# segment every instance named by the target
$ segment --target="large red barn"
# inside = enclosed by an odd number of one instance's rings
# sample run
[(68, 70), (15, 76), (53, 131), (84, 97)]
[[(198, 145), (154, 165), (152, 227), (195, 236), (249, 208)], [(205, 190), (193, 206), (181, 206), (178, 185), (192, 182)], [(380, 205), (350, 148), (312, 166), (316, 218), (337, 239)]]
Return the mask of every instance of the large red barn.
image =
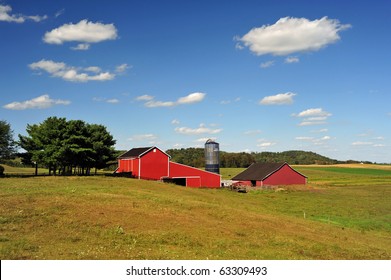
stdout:
[(144, 147), (142, 148), (134, 148), (126, 152), (118, 157), (118, 168), (115, 173), (131, 173), (131, 176), (140, 179), (155, 180), (159, 180), (176, 183), (180, 185), (192, 187), (198, 187), (219, 188), (221, 185), (221, 176), (218, 174), (170, 161), (170, 157), (168, 154), (156, 147)]
[(234, 181), (238, 181), (237, 184), (244, 185), (252, 186), (283, 185), (302, 184), (306, 184), (307, 180), (306, 176), (300, 173), (295, 170), (285, 162), (286, 163), (254, 163), (245, 170), (231, 179)]

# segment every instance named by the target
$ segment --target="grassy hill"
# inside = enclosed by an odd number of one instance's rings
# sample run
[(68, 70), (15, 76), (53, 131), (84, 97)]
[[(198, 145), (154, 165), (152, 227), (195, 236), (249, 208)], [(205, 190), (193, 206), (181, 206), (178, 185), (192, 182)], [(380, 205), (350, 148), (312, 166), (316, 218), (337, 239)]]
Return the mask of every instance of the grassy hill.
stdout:
[(290, 187), (278, 192), (271, 190), (255, 191), (244, 194), (227, 190), (193, 189), (158, 182), (100, 176), (88, 177), (52, 177), (0, 178), (0, 259), (7, 259), (391, 259), (391, 190), (390, 186), (391, 168), (377, 169), (358, 166), (316, 166), (295, 167), (310, 178), (307, 187)]

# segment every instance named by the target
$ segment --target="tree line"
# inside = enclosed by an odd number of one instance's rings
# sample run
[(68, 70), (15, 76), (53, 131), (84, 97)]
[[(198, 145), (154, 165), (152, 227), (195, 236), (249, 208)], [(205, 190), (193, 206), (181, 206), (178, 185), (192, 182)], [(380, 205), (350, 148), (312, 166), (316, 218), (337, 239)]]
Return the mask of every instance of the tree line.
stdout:
[[(294, 150), (290, 151), (280, 152), (253, 152), (249, 153), (243, 152), (228, 152), (220, 151), (219, 155), (220, 161), (220, 167), (235, 168), (246, 168), (255, 162), (286, 162), (290, 164), (331, 164), (342, 163), (342, 162), (323, 156), (313, 152)], [(165, 152), (171, 156), (171, 159), (176, 162), (192, 166), (201, 168), (205, 166), (205, 157), (203, 148), (185, 148), (180, 149), (170, 149)]]
[[(14, 141), (12, 137), (13, 132), (5, 121), (0, 122), (0, 133), (5, 130), (9, 141), (2, 141), (0, 148), (0, 160), (3, 160), (18, 156), (22, 158), (22, 162), (27, 165), (35, 164), (49, 169), (49, 174), (72, 175), (70, 174), (89, 175), (92, 168), (99, 169), (106, 167), (111, 161), (115, 160), (117, 155), (114, 146), (116, 142), (113, 137), (107, 130), (105, 126), (97, 124), (90, 124), (80, 120), (67, 120), (66, 118), (50, 117), (38, 124), (28, 124), (26, 130), (28, 136), (18, 135), (20, 141)], [(16, 145), (26, 151), (21, 153), (16, 153)]]

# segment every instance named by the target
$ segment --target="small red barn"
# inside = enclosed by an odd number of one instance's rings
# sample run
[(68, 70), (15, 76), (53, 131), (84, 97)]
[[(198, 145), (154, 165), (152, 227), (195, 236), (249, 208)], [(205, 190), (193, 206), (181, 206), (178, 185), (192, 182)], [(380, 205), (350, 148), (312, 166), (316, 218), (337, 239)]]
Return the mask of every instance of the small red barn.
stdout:
[(305, 184), (306, 184), (307, 178), (306, 176), (298, 172), (291, 167), (286, 163), (255, 163), (251, 165), (245, 170), (231, 179), (234, 181), (239, 181), (239, 183), (243, 185), (254, 186), (277, 185)]
[(119, 156), (118, 159), (118, 168), (115, 173), (131, 173), (131, 176), (140, 179), (159, 180), (176, 183), (180, 185), (192, 187), (200, 187), (219, 188), (221, 185), (221, 176), (218, 174), (170, 161), (170, 156), (163, 151), (156, 147), (145, 147), (141, 148), (134, 148)]

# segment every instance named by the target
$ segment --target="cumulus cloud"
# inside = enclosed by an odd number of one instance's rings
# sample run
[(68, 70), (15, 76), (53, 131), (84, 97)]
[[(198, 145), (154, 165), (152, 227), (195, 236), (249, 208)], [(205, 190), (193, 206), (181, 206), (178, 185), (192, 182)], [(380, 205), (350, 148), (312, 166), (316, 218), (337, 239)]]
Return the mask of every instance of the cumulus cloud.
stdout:
[(240, 43), (247, 47), (257, 55), (263, 55), (270, 54), (279, 56), (288, 55), (293, 53), (311, 51), (316, 51), (340, 40), (339, 32), (350, 28), (351, 24), (341, 24), (338, 20), (325, 17), (311, 21), (305, 18), (284, 17), (279, 19), (274, 25), (265, 25), (251, 29), (249, 32), (242, 37), (236, 38)]
[(203, 124), (199, 124), (201, 125), (197, 128), (179, 127), (175, 128), (175, 131), (180, 134), (191, 135), (210, 134), (216, 134), (221, 132), (223, 130), (221, 129), (208, 128)]
[[(95, 66), (89, 67), (82, 69), (76, 68), (78, 67), (69, 66), (62, 62), (55, 62), (55, 61), (43, 59), (39, 61), (29, 65), (30, 69), (39, 71), (42, 70), (48, 73), (53, 77), (61, 78), (66, 81), (75, 82), (101, 81), (106, 81), (111, 80), (115, 78), (115, 74), (108, 72), (103, 72), (100, 68)], [(79, 71), (86, 71), (90, 73), (82, 72)], [(93, 71), (94, 75), (89, 74)]]
[(275, 95), (271, 96), (267, 96), (262, 99), (259, 103), (262, 105), (288, 105), (293, 103), (293, 97), (297, 94), (290, 92), (286, 92), (288, 93), (282, 93)]
[(302, 111), (298, 114), (294, 114), (292, 115), (297, 117), (302, 118), (302, 122), (298, 125), (301, 126), (305, 126), (316, 125), (325, 124), (327, 120), (332, 114), (323, 110), (322, 108), (313, 108)]
[(85, 50), (89, 49), (91, 43), (96, 43), (108, 40), (115, 40), (118, 36), (116, 27), (112, 24), (95, 23), (84, 19), (78, 23), (74, 24), (73, 23), (65, 24), (48, 32), (46, 32), (43, 38), (43, 41), (49, 44), (55, 44), (60, 45), (66, 42), (79, 42), (81, 43), (71, 49), (78, 50)]
[(204, 98), (205, 97), (205, 93), (195, 92), (196, 93), (192, 93), (184, 97), (180, 97), (177, 101), (176, 103), (179, 104), (189, 104), (201, 102)]
[(205, 98), (206, 94), (204, 93), (199, 92), (195, 92), (183, 97), (178, 98), (176, 101), (162, 101), (154, 100), (156, 99), (152, 96), (148, 95), (143, 95), (136, 98), (137, 101), (146, 101), (144, 104), (145, 106), (150, 108), (161, 107), (173, 107), (179, 105), (193, 104), (196, 103), (200, 102)]
[(34, 98), (33, 99), (20, 102), (13, 102), (3, 106), (3, 108), (13, 110), (38, 109), (43, 109), (51, 107), (57, 105), (69, 105), (71, 102), (67, 100), (55, 99), (51, 99), (49, 95), (45, 94), (38, 97)]
[(19, 14), (18, 15), (12, 14), (11, 15), (12, 10), (11, 6), (7, 5), (0, 5), (0, 21), (11, 22), (19, 23), (23, 23), (27, 20), (31, 20), (35, 22), (39, 22), (44, 20), (48, 18), (47, 15), (41, 16), (37, 15), (31, 16)]

